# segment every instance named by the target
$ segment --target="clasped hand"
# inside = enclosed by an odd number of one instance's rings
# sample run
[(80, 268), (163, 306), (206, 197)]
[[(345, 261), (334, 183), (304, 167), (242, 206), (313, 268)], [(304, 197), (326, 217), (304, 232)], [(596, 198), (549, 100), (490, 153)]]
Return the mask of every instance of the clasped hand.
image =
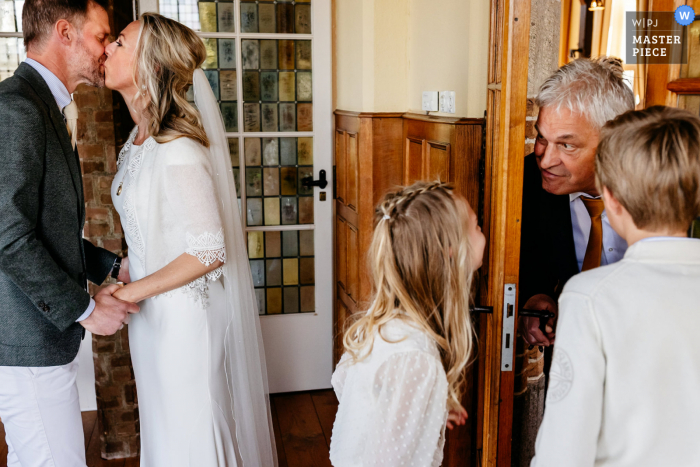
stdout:
[[(114, 334), (129, 322), (130, 315), (139, 312), (139, 306), (133, 303), (116, 298), (114, 294), (121, 289), (123, 285), (112, 284), (104, 288), (94, 296), (95, 307), (91, 315), (80, 323), (87, 330), (96, 335), (110, 335)], [(128, 258), (124, 258), (119, 274), (118, 281), (127, 283), (130, 282), (128, 263)]]

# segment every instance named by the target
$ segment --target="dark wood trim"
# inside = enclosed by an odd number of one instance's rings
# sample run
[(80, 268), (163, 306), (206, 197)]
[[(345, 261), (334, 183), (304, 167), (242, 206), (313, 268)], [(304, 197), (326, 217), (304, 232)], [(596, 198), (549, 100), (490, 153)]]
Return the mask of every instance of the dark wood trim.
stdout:
[(670, 82), (667, 85), (667, 89), (672, 92), (679, 94), (700, 94), (700, 78), (681, 78)]

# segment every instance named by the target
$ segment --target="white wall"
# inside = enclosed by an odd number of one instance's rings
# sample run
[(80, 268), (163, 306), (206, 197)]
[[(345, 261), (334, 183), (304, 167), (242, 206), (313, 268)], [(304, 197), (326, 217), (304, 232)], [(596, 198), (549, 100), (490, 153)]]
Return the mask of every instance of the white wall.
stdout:
[(489, 18), (489, 2), (482, 0), (335, 0), (334, 33), (334, 71), (335, 109), (372, 112), (393, 111), (420, 111), (422, 91), (456, 91), (456, 113), (445, 115), (463, 117), (483, 117), (486, 101)]

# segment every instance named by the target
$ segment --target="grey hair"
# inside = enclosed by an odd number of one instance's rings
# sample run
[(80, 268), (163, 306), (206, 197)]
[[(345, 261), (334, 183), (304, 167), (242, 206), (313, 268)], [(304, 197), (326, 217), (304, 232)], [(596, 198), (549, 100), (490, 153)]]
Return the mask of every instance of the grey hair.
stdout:
[(542, 85), (534, 102), (540, 107), (550, 107), (559, 111), (563, 108), (586, 117), (589, 121), (599, 129), (603, 127), (605, 123), (626, 112), (635, 108), (634, 95), (623, 75), (622, 61), (614, 57), (601, 56), (595, 59), (580, 58), (561, 67), (548, 78)]

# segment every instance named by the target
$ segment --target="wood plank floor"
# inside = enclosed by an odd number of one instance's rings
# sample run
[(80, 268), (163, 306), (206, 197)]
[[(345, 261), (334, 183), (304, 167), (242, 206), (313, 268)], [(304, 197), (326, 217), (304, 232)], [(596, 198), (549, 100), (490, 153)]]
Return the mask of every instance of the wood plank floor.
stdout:
[[(329, 455), (330, 439), (338, 403), (333, 390), (314, 391), (271, 395), (271, 406), (274, 431), (280, 467), (330, 467)], [(139, 467), (139, 458), (111, 460), (100, 459), (99, 442), (99, 433), (97, 427), (97, 415), (95, 411), (82, 413), (86, 450), (87, 467)], [(0, 467), (7, 467), (7, 448), (4, 427), (0, 421)]]

